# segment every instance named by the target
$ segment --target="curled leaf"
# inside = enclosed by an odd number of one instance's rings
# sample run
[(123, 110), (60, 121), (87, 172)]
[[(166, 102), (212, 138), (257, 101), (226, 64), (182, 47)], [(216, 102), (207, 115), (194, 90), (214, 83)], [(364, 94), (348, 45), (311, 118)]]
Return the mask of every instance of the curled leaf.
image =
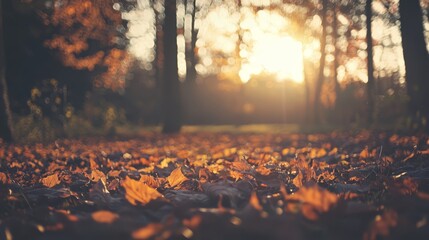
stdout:
[(167, 180), (168, 182), (171, 187), (175, 187), (179, 185), (188, 179), (182, 172), (180, 167), (171, 172), (171, 173), (167, 178)]
[(163, 196), (155, 189), (142, 182), (137, 181), (132, 179), (127, 176), (125, 180), (122, 182), (122, 186), (123, 186), (126, 192), (125, 197), (132, 205), (137, 205), (137, 203), (142, 203), (140, 204), (145, 205), (151, 201), (161, 197)]

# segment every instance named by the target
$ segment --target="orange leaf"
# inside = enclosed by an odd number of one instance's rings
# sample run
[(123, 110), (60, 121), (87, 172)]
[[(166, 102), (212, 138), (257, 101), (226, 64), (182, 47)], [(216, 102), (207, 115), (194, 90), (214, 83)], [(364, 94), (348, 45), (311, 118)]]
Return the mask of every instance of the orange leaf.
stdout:
[(232, 167), (236, 169), (236, 170), (243, 171), (247, 171), (251, 169), (251, 167), (248, 163), (241, 161), (237, 161), (239, 162), (232, 162)]
[(259, 211), (262, 211), (263, 210), (262, 206), (261, 206), (258, 198), (256, 192), (252, 192), (249, 202), (250, 206), (251, 206), (255, 209)]
[(91, 214), (93, 220), (99, 223), (103, 223), (110, 224), (117, 220), (118, 219), (118, 215), (109, 211), (103, 210), (99, 211), (98, 211)]
[(262, 165), (261, 165), (256, 168), (256, 172), (257, 172), (262, 175), (265, 176), (267, 176), (271, 174), (271, 170)]
[(53, 174), (41, 179), (41, 183), (45, 186), (49, 188), (51, 188), (55, 186), (60, 183), (61, 183), (58, 177), (58, 175), (59, 174), (55, 173)]
[(237, 181), (243, 178), (244, 176), (243, 174), (237, 171), (230, 170), (229, 173), (230, 177), (234, 179), (236, 181)]
[(89, 177), (91, 181), (96, 182), (97, 182), (101, 179), (105, 184), (106, 182), (106, 177), (104, 173), (99, 170), (92, 170), (90, 177)]
[(8, 176), (4, 173), (0, 172), (0, 183), (7, 184), (8, 182)]
[(297, 176), (292, 180), (294, 181), (292, 181), (295, 186), (299, 188), (302, 187), (303, 177), (303, 175), (301, 171), (299, 170), (298, 171), (298, 172)]
[(141, 175), (141, 177), (139, 181), (144, 183), (153, 188), (155, 188), (159, 187), (160, 183), (152, 176), (148, 175)]
[(325, 189), (320, 188), (316, 185), (309, 187), (302, 187), (299, 191), (292, 195), (287, 195), (286, 199), (289, 200), (298, 201), (302, 203), (303, 207), (301, 208), (302, 214), (306, 217), (311, 220), (316, 220), (319, 213), (327, 212), (332, 206), (336, 204), (338, 200), (338, 196), (332, 193)]
[(364, 147), (366, 148), (364, 149), (360, 152), (359, 156), (361, 159), (365, 159), (369, 157), (370, 156), (369, 152), (368, 147)]
[(185, 181), (189, 179), (185, 176), (183, 174), (180, 167), (171, 172), (169, 176), (168, 175), (167, 180), (170, 186), (173, 187), (177, 186), (184, 182)]
[(146, 226), (134, 231), (132, 234), (133, 239), (148, 239), (159, 233), (163, 228), (162, 224), (158, 223), (151, 223)]
[(158, 198), (162, 197), (162, 196), (156, 189), (152, 188), (144, 183), (131, 179), (127, 176), (123, 182), (122, 181), (122, 186), (123, 186), (126, 192), (125, 198), (133, 205), (137, 205), (137, 202), (139, 202), (143, 205), (145, 205), (151, 201)]

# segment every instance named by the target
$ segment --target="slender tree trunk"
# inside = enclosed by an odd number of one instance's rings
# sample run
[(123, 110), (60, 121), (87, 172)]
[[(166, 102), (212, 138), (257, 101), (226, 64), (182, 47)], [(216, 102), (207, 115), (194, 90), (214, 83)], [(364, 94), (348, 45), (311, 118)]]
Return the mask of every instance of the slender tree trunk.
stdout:
[(156, 95), (154, 113), (156, 122), (159, 123), (163, 121), (162, 101), (163, 81), (163, 66), (164, 62), (163, 41), (163, 37), (162, 20), (160, 16), (161, 14), (155, 8), (155, 1), (157, 0), (152, 0), (151, 2), (153, 10), (155, 14), (155, 35), (156, 33), (154, 50), (155, 58), (153, 62), (154, 75), (155, 83), (156, 83), (155, 87)]
[(198, 0), (192, 0), (191, 24), (191, 38), (188, 46), (188, 44), (187, 43), (186, 54), (187, 71), (186, 74), (186, 83), (187, 83), (192, 86), (195, 85), (196, 77), (197, 75), (195, 67), (197, 63), (196, 49), (196, 45), (197, 37), (198, 32), (195, 27), (196, 5), (196, 1)]
[(305, 123), (308, 124), (310, 123), (311, 115), (312, 111), (311, 106), (311, 100), (310, 96), (311, 94), (310, 87), (310, 83), (306, 73), (306, 61), (304, 55), (304, 47), (302, 47), (302, 53), (303, 59), (302, 57), (303, 73), (303, 78), (305, 94)]
[(178, 75), (177, 48), (177, 37), (176, 0), (166, 0), (165, 3), (164, 36), (164, 84), (163, 88), (164, 110), (164, 118), (163, 133), (176, 133), (180, 131), (181, 127), (181, 119), (180, 84)]
[(326, 61), (326, 47), (327, 25), (327, 10), (328, 0), (322, 0), (322, 10), (321, 14), (322, 22), (322, 35), (320, 41), (320, 52), (321, 52), (318, 78), (316, 84), (315, 90), (314, 109), (315, 119), (315, 123), (320, 123), (321, 119), (321, 115), (320, 117), (321, 111), (321, 93), (325, 77), (324, 74), (325, 65)]
[[(413, 117), (417, 117), (421, 116), (426, 117), (426, 121), (429, 121), (429, 59), (424, 34), (422, 11), (419, 0), (399, 0), (399, 7), (401, 26), (402, 43), (406, 72), (406, 82), (408, 94), (410, 99), (409, 104), (409, 110)], [(429, 128), (428, 123), (426, 123), (426, 132)], [(420, 119), (415, 119), (421, 123)]]
[(2, 0), (0, 0), (0, 96), (0, 137), (6, 142), (11, 142), (13, 139), (13, 132), (12, 115), (9, 102), (8, 91), (6, 77), (5, 73), (6, 69), (5, 57), (4, 52), (4, 38), (3, 17)]
[(334, 71), (334, 76), (335, 92), (335, 96), (334, 117), (336, 122), (341, 122), (339, 121), (340, 117), (339, 106), (341, 89), (340, 86), (338, 79), (338, 74), (339, 60), (340, 54), (337, 42), (338, 38), (338, 9), (335, 3), (334, 2), (333, 10), (334, 14), (333, 19), (333, 44), (335, 49), (334, 56), (334, 67), (333, 65)]
[(372, 124), (374, 120), (375, 93), (374, 67), (373, 60), (373, 50), (372, 27), (372, 0), (367, 0), (365, 8), (367, 33), (366, 31), (367, 55), (367, 71), (368, 79), (367, 86), (368, 108), (368, 117), (367, 121), (368, 125)]

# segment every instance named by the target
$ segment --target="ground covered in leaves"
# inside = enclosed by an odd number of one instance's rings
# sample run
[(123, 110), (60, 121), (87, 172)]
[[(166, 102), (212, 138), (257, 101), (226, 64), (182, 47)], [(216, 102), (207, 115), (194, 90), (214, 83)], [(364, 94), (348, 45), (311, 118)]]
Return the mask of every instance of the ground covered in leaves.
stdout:
[(199, 133), (164, 136), (153, 134), (130, 140), (64, 140), (45, 145), (1, 145), (0, 150), (0, 239), (250, 239), (429, 239), (429, 144), (427, 136), (409, 136), (386, 133), (360, 132), (359, 133), (301, 134), (229, 134)]

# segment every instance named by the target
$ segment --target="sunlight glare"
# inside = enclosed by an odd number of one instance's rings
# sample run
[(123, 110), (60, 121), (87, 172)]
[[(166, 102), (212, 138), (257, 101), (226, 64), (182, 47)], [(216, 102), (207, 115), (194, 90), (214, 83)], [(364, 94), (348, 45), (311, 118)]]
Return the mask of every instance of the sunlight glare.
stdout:
[(276, 75), (278, 81), (287, 80), (291, 80), (297, 82), (303, 82), (303, 68), (302, 44), (298, 41), (288, 36), (283, 36), (272, 34), (262, 34), (259, 36), (254, 36), (252, 49), (247, 53), (248, 57), (244, 61), (239, 74), (242, 82), (245, 83), (250, 79), (252, 75), (256, 75), (263, 72)]

